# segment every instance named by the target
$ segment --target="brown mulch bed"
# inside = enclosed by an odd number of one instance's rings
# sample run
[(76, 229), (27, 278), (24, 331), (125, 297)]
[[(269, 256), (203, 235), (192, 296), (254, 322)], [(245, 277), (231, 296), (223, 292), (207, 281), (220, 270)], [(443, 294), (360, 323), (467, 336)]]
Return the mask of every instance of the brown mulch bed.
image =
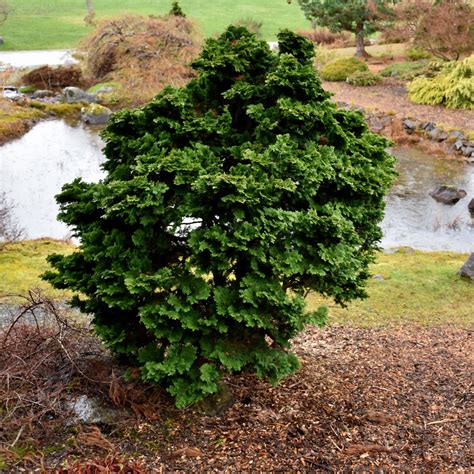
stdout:
[[(220, 415), (203, 415), (202, 409), (176, 410), (168, 397), (157, 389), (127, 382), (115, 375), (124, 372), (87, 332), (74, 330), (61, 322), (45, 331), (40, 320), (39, 327), (18, 324), (8, 335), (15, 342), (1, 358), (0, 458), (11, 470), (20, 468), (50, 470), (66, 464), (68, 469), (54, 472), (154, 472), (178, 470), (184, 472), (294, 472), (373, 471), (466, 472), (474, 465), (470, 446), (474, 349), (470, 330), (448, 326), (433, 327), (411, 326), (369, 329), (338, 327), (322, 330), (309, 327), (295, 342), (295, 349), (302, 361), (302, 369), (275, 388), (249, 374), (227, 380), (235, 402)], [(81, 394), (96, 396), (105, 407), (121, 406), (114, 421), (94, 426), (81, 426), (73, 423), (64, 403)], [(120, 464), (128, 466), (128, 470), (117, 469)]]
[(388, 78), (384, 78), (382, 83), (374, 86), (366, 87), (355, 87), (343, 82), (324, 82), (323, 87), (328, 91), (334, 94), (333, 99), (338, 102), (345, 102), (370, 109), (376, 109), (385, 113), (392, 112), (399, 118), (403, 118), (410, 117), (422, 121), (429, 121), (456, 129), (469, 130), (474, 130), (474, 111), (464, 110), (450, 109), (440, 106), (434, 106), (415, 104), (409, 100), (407, 94), (404, 83)]

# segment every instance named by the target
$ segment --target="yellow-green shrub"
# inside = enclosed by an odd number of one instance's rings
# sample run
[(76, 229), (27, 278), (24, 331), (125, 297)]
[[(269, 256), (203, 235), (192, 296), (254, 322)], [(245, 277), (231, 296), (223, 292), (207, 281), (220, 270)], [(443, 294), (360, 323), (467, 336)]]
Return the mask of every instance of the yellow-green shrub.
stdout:
[(354, 57), (349, 58), (341, 58), (334, 61), (328, 63), (322, 67), (320, 72), (321, 76), (324, 80), (333, 81), (346, 81), (349, 76), (354, 73), (358, 71), (368, 71), (367, 65), (363, 62)]
[(438, 74), (431, 78), (421, 77), (414, 80), (408, 85), (409, 98), (414, 102), (422, 104), (437, 105), (443, 105), (449, 108), (461, 108), (474, 110), (474, 54), (462, 61), (454, 61), (447, 64)]
[(356, 86), (371, 86), (376, 84), (380, 82), (381, 78), (378, 74), (375, 74), (369, 71), (357, 71), (349, 76), (348, 75), (347, 82), (350, 84)]

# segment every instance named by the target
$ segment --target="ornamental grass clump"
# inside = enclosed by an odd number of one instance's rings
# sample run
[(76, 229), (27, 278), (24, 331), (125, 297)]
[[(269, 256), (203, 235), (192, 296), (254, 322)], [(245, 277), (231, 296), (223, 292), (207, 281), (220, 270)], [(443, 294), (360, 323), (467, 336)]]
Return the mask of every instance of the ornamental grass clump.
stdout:
[(180, 408), (219, 391), (223, 374), (246, 371), (276, 383), (299, 367), (298, 359), (291, 351), (291, 340), (308, 323), (324, 325), (326, 310), (305, 311), (305, 295), (313, 290), (340, 303), (365, 296), (364, 285), (382, 233), (378, 225), (383, 216), (383, 199), (394, 176), (394, 158), (385, 151), (387, 140), (369, 132), (360, 113), (338, 109), (323, 89), (313, 67), (313, 44), (287, 30), (279, 34), (279, 55), (273, 54), (268, 45), (242, 27), (230, 27), (217, 39), (208, 39), (200, 56), (192, 63), (196, 77), (181, 89), (168, 87), (142, 108), (115, 113), (104, 133), (107, 176), (100, 183), (86, 183), (78, 178), (65, 186), (57, 198), (61, 208), (60, 219), (72, 227), (80, 242), (79, 250), (68, 256), (55, 255), (49, 259), (55, 270), (44, 276), (57, 288), (68, 288), (78, 293), (72, 304), (93, 316), (94, 329), (114, 352), (122, 356), (142, 379), (165, 387)]
[(358, 71), (363, 72), (368, 70), (367, 64), (354, 57), (349, 58), (341, 58), (333, 61), (326, 64), (322, 67), (320, 72), (323, 79), (329, 81), (346, 81), (349, 76), (354, 73)]
[(437, 105), (443, 105), (448, 108), (469, 109), (474, 110), (474, 55), (471, 56), (461, 61), (453, 61), (444, 66), (438, 74), (431, 78), (427, 77), (421, 77), (414, 80), (408, 85), (409, 98), (414, 102), (422, 104)]

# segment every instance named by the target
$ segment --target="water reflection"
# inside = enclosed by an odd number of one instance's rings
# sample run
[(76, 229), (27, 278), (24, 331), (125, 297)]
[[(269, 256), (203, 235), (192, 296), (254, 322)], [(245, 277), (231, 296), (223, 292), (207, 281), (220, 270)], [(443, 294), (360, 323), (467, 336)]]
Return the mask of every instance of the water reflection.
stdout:
[(62, 239), (69, 234), (68, 228), (55, 219), (59, 210), (54, 197), (60, 190), (63, 184), (71, 181), (77, 177), (83, 177), (85, 181), (98, 181), (103, 175), (100, 165), (103, 160), (101, 149), (103, 144), (97, 133), (82, 126), (72, 126), (63, 121), (55, 120), (40, 123), (20, 139), (0, 147), (0, 192), (5, 192), (9, 200), (13, 201), (15, 218), (20, 225), (25, 228), (28, 239), (46, 236)]
[[(410, 148), (399, 148), (391, 151), (398, 159), (399, 177), (386, 200), (386, 215), (382, 225), (384, 236), (382, 243), (383, 247), (407, 246), (428, 250), (450, 250), (460, 252), (474, 252), (474, 222), (468, 211), (468, 203), (474, 196), (474, 166), (453, 161), (440, 159)], [(36, 238), (44, 236), (62, 238), (68, 234), (68, 228), (56, 220), (58, 208), (53, 197), (60, 191), (63, 184), (81, 176), (86, 181), (98, 181), (104, 175), (99, 166), (103, 160), (101, 150), (103, 143), (96, 132), (82, 126), (71, 126), (60, 120), (39, 123), (22, 138), (0, 147), (0, 192), (6, 192), (9, 199), (16, 203), (15, 218), (26, 230), (28, 238)], [(452, 184), (467, 191), (467, 196), (452, 207), (432, 200), (428, 193), (441, 184)]]
[[(399, 177), (386, 200), (385, 218), (382, 224), (384, 234), (383, 247), (400, 246), (409, 246), (420, 249), (431, 250), (451, 250), (461, 252), (474, 251), (474, 221), (468, 210), (468, 203), (474, 196), (474, 167), (471, 165), (430, 156), (416, 149), (403, 147), (391, 151), (397, 157)], [(436, 202), (428, 193), (443, 184), (451, 184), (466, 191), (468, 195), (453, 206)]]

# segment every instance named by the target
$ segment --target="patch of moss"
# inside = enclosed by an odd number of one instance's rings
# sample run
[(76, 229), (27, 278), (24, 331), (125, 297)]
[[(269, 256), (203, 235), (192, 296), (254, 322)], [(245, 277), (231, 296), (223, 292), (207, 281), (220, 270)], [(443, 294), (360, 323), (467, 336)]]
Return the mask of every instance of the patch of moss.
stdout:
[(473, 327), (472, 312), (472, 296), (474, 292), (474, 283), (461, 278), (457, 273), (467, 258), (467, 255), (448, 252), (426, 252), (402, 249), (392, 254), (380, 254), (371, 268), (373, 275), (379, 275), (379, 279), (370, 279), (368, 283), (368, 298), (350, 303), (346, 308), (342, 308), (329, 300), (314, 294), (308, 297), (308, 309), (316, 309), (321, 303), (330, 306), (328, 323), (334, 325), (347, 324), (364, 327), (394, 325), (408, 323), (416, 323), (428, 325), (434, 325), (450, 323), (468, 327)]
[[(0, 280), (0, 295), (11, 294), (24, 294), (31, 288), (40, 288), (44, 290), (49, 297), (56, 298), (63, 298), (69, 294), (65, 292), (53, 289), (49, 284), (40, 279), (41, 274), (50, 269), (49, 265), (46, 261), (46, 257), (53, 253), (70, 254), (75, 250), (75, 246), (69, 243), (59, 241), (45, 240), (35, 240), (33, 241), (23, 241), (9, 245), (0, 252), (0, 273), (2, 277)], [(14, 298), (8, 298), (8, 301), (2, 298), (2, 302), (14, 302)]]
[(57, 116), (58, 117), (79, 117), (82, 106), (82, 104), (53, 103), (50, 103), (35, 101), (30, 101), (29, 106), (34, 109), (40, 110), (48, 114)]

